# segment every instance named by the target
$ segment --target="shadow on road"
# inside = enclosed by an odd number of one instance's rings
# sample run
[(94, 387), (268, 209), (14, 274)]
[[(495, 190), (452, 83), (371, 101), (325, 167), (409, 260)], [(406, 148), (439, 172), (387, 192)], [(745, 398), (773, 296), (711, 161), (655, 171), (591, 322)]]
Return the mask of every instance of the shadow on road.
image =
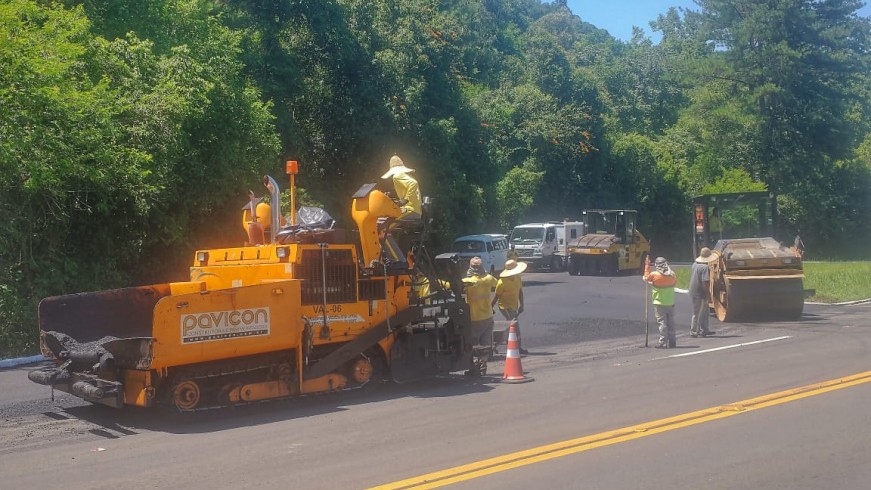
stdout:
[[(537, 351), (529, 350), (527, 354), (521, 355), (521, 358), (534, 357), (539, 357), (554, 356), (558, 354), (555, 352)], [(496, 354), (492, 357), (491, 361), (504, 361), (506, 358), (506, 354)]]
[(530, 287), (543, 286), (553, 284), (562, 283), (562, 281), (553, 281), (533, 280), (523, 280), (523, 287)]
[(450, 377), (403, 384), (388, 384), (365, 390), (357, 390), (283, 400), (277, 400), (229, 408), (185, 413), (179, 413), (153, 408), (126, 407), (122, 410), (99, 405), (91, 405), (72, 407), (63, 411), (67, 416), (56, 412), (46, 413), (53, 418), (78, 418), (103, 428), (89, 430), (93, 434), (113, 439), (118, 437), (117, 433), (128, 435), (137, 434), (136, 428), (154, 431), (182, 434), (207, 433), (322, 415), (344, 411), (354, 406), (408, 397), (425, 398), (443, 398), (489, 391), (493, 389), (491, 384), (500, 380), (496, 376), (474, 378), (461, 375), (451, 375)]

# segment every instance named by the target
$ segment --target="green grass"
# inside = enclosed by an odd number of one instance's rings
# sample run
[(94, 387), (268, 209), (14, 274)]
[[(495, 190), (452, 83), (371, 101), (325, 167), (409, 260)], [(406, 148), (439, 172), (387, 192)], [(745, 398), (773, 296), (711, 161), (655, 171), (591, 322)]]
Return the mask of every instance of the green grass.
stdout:
[[(867, 299), (871, 298), (871, 262), (803, 262), (805, 276), (803, 288), (815, 290), (815, 295), (806, 298), (806, 301), (827, 303), (831, 303)], [(675, 271), (678, 281), (678, 287), (684, 289), (688, 287), (690, 266), (675, 266)]]
[(815, 289), (817, 293), (808, 300), (828, 303), (866, 299), (871, 298), (871, 262), (804, 262), (805, 279), (804, 284), (805, 289)]

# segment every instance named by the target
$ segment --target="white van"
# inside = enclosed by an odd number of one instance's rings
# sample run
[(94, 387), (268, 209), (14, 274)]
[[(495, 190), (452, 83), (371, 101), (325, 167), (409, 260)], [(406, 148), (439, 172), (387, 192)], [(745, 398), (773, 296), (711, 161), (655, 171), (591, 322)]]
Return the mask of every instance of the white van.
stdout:
[(481, 257), (484, 269), (494, 276), (504, 269), (504, 265), (508, 257), (509, 243), (506, 235), (492, 234), (481, 234), (477, 235), (470, 235), (457, 238), (453, 243), (451, 251), (455, 253), (467, 264), (473, 257), (477, 256)]

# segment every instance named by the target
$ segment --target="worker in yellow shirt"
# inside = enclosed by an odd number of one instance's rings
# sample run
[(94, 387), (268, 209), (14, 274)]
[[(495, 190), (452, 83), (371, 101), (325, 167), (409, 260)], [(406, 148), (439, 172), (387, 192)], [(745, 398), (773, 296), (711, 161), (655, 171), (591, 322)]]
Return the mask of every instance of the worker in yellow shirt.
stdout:
[[(423, 300), (423, 304), (430, 304), (433, 302), (426, 297), (434, 292), (429, 279), (421, 270), (417, 269), (415, 272), (415, 279), (412, 286), (419, 300)], [(439, 289), (445, 291), (450, 291), (450, 284), (446, 281), (437, 278), (439, 285)]]
[(397, 199), (402, 203), (400, 206), (402, 214), (399, 221), (419, 221), (422, 216), (422, 202), (421, 195), (418, 183), (411, 175), (414, 170), (405, 166), (403, 161), (399, 156), (393, 155), (389, 162), (389, 169), (386, 173), (382, 175), (382, 179), (392, 178)]
[[(413, 266), (416, 244), (420, 240), (419, 229), (422, 225), (422, 200), (418, 182), (411, 175), (414, 170), (407, 167), (399, 156), (395, 155), (390, 158), (388, 171), (382, 175), (382, 179), (392, 179), (396, 200), (401, 212), (395, 227), (391, 226), (389, 232), (390, 238), (386, 238), (392, 255), (391, 260), (398, 262), (408, 261), (410, 269)], [(380, 227), (387, 221), (380, 217), (378, 223)], [(396, 256), (400, 254), (404, 255), (403, 259)], [(391, 245), (390, 241), (395, 241), (395, 246)]]
[[(518, 315), (524, 311), (521, 273), (526, 270), (528, 264), (514, 260), (507, 260), (497, 282), (495, 291), (495, 295), (492, 301), (492, 307), (497, 305), (504, 318), (509, 321), (517, 319)], [(519, 345), (521, 341), (519, 322), (515, 323), (515, 330)], [(521, 348), (520, 353), (525, 355), (529, 352), (525, 349)]]
[(467, 277), (462, 280), (465, 286), (466, 300), (470, 308), (472, 341), (473, 345), (492, 347), (492, 338), (494, 322), (493, 317), (493, 307), (491, 301), (491, 292), (496, 286), (496, 280), (484, 270), (482, 259), (476, 256), (471, 259)]

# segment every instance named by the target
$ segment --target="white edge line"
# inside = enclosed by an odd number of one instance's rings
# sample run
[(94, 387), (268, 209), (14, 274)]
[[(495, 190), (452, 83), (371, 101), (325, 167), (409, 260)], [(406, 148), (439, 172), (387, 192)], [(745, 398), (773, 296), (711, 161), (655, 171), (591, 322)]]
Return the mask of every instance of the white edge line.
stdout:
[(793, 336), (783, 336), (779, 337), (744, 343), (725, 346), (697, 351), (656, 358), (653, 360), (660, 359), (673, 358), (689, 356), (712, 352), (734, 348), (746, 346), (791, 338)]

